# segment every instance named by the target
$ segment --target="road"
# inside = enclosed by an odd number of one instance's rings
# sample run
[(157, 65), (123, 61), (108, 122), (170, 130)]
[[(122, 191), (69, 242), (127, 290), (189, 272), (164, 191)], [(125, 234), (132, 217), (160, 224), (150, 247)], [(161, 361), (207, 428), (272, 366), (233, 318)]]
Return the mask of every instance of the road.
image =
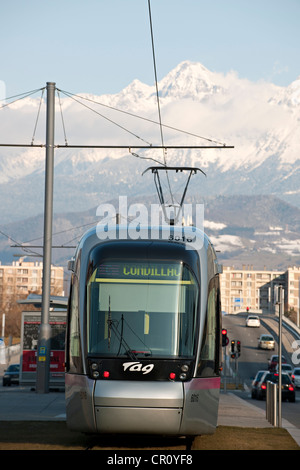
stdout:
[[(277, 342), (278, 324), (270, 315), (261, 316), (261, 326), (258, 328), (245, 327), (246, 314), (240, 314), (238, 315), (227, 315), (223, 316), (223, 327), (227, 329), (227, 335), (229, 339), (229, 345), (227, 348), (227, 355), (229, 352), (230, 341), (233, 339), (241, 341), (241, 354), (238, 360), (238, 373), (240, 380), (245, 386), (245, 391), (235, 391), (240, 397), (265, 410), (266, 408), (266, 402), (257, 400), (251, 398), (251, 383), (258, 370), (267, 370), (268, 360), (272, 354), (278, 354), (278, 344), (276, 341), (275, 351), (267, 351), (258, 349), (257, 345), (259, 336), (263, 333), (268, 332), (272, 334)], [(300, 389), (296, 389), (296, 403), (282, 402), (282, 418), (287, 420), (296, 427), (300, 429)], [(292, 360), (292, 355), (294, 351), (292, 344), (295, 338), (283, 328), (282, 339), (283, 344), (282, 353), (286, 358), (288, 363), (294, 367)], [(235, 361), (231, 359), (231, 368), (235, 371)]]

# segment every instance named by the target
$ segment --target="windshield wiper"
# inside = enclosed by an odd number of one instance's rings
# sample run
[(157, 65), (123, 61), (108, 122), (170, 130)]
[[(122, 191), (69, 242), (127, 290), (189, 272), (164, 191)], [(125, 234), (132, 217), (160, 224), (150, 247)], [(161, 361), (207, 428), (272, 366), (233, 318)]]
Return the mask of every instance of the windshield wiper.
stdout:
[(120, 353), (121, 347), (123, 346), (125, 350), (125, 354), (132, 360), (136, 360), (136, 356), (134, 352), (130, 347), (124, 338), (123, 333), (123, 320), (124, 322), (123, 313), (121, 320), (122, 320), (121, 325), (121, 333), (119, 332), (117, 327), (116, 327), (115, 323), (118, 323), (117, 320), (112, 320), (111, 318), (110, 301), (110, 296), (109, 299), (109, 313), (107, 321), (108, 327), (108, 349), (110, 349), (111, 333), (112, 330), (116, 336), (119, 340), (120, 342), (119, 349), (117, 355), (117, 357)]
[(116, 320), (107, 320), (108, 325), (110, 330), (112, 330), (120, 342), (119, 350), (118, 351), (117, 356), (120, 355), (120, 350), (123, 345), (125, 352), (126, 356), (127, 354), (132, 360), (136, 360), (135, 351), (132, 350), (126, 341), (123, 336), (118, 330), (115, 324)]
[[(143, 354), (146, 356), (151, 356), (153, 351), (147, 346), (130, 326), (126, 320), (125, 321), (123, 313), (121, 319), (121, 333), (118, 329), (119, 321), (115, 320), (112, 320), (111, 315), (111, 310), (110, 295), (109, 298), (109, 309), (107, 322), (108, 326), (108, 349), (110, 349), (111, 337), (111, 332), (112, 330), (119, 341), (119, 349), (116, 356), (120, 356), (121, 347), (123, 346), (125, 353), (130, 359), (135, 360), (137, 359), (136, 354)], [(147, 349), (148, 350), (133, 350), (128, 344), (124, 338), (124, 333), (123, 335), (124, 327), (124, 321), (128, 327), (132, 332)]]

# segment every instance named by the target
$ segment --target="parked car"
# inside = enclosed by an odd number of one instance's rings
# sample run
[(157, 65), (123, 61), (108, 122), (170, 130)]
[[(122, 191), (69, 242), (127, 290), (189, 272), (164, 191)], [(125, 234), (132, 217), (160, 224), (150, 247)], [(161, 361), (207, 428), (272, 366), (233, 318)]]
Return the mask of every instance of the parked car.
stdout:
[(257, 398), (258, 385), (263, 375), (269, 371), (263, 370), (259, 370), (256, 375), (252, 382), (251, 397), (253, 398)]
[[(266, 397), (267, 385), (267, 381), (278, 384), (279, 380), (279, 374), (272, 372), (266, 372), (262, 377), (257, 387), (257, 398), (262, 400)], [(282, 373), (282, 400), (287, 400), (291, 402), (295, 402), (295, 387), (291, 379), (287, 373)]]
[[(284, 363), (283, 362), (281, 369), (282, 367), (282, 372), (286, 372), (291, 378), (293, 370), (293, 369), (291, 365)], [(279, 366), (277, 363), (275, 370), (278, 374), (279, 370)]]
[(9, 386), (12, 384), (19, 384), (19, 369), (20, 365), (18, 364), (12, 364), (4, 371), (3, 382), (3, 386)]
[(258, 348), (261, 349), (267, 349), (274, 350), (275, 348), (275, 341), (273, 336), (269, 334), (262, 334), (259, 339), (258, 344)]
[(249, 327), (260, 327), (260, 320), (258, 316), (256, 315), (248, 315), (247, 319), (246, 320), (246, 326)]
[(299, 388), (300, 386), (300, 367), (296, 367), (296, 369), (295, 367), (292, 373), (292, 379), (295, 386), (295, 387)]
[[(277, 355), (272, 355), (270, 359), (269, 358), (268, 367), (269, 371), (273, 371), (275, 370), (278, 363), (279, 356)], [(282, 357), (282, 364), (285, 363), (287, 363), (286, 359), (283, 355)]]

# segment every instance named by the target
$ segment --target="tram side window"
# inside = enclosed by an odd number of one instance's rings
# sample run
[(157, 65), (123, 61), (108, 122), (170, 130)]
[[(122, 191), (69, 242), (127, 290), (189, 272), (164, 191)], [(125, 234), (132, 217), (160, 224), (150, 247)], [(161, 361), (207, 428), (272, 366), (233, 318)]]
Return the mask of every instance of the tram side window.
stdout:
[(209, 292), (207, 308), (207, 317), (206, 332), (206, 336), (204, 346), (201, 354), (201, 358), (207, 360), (214, 360), (215, 356), (215, 343), (216, 335), (215, 337), (216, 321), (216, 309), (215, 290), (215, 286)]
[(206, 322), (203, 336), (201, 353), (200, 356), (200, 362), (198, 366), (198, 373), (202, 376), (213, 375), (216, 370), (216, 366), (218, 347), (217, 343), (218, 337), (217, 333), (218, 327), (218, 298), (217, 285), (213, 280), (209, 287), (208, 299), (207, 304), (207, 309)]
[(81, 352), (80, 340), (79, 321), (79, 316), (78, 293), (78, 282), (77, 277), (74, 276), (72, 289), (71, 296), (70, 313), (69, 326), (69, 358), (70, 364), (69, 364), (71, 372), (81, 372), (82, 367)]

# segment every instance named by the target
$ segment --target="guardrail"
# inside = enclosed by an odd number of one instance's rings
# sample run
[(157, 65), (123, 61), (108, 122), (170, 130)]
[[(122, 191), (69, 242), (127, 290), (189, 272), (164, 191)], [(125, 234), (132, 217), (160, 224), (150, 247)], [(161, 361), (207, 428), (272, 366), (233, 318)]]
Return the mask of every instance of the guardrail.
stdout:
[[(298, 339), (300, 339), (300, 328), (293, 322), (286, 317), (284, 315), (282, 318), (282, 321), (284, 325), (287, 329), (292, 330), (297, 336), (298, 334)], [(275, 318), (278, 319), (278, 317)]]

